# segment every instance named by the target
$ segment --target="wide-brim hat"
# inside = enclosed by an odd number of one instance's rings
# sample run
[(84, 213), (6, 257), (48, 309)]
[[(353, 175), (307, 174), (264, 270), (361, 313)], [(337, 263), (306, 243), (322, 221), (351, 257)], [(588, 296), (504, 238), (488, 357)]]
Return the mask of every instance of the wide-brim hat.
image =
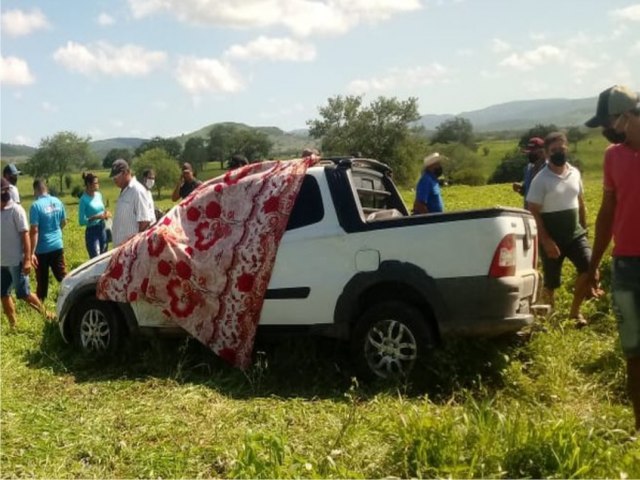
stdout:
[(446, 160), (446, 157), (436, 152), (433, 153), (425, 157), (423, 161), (423, 167), (428, 167), (440, 162)]

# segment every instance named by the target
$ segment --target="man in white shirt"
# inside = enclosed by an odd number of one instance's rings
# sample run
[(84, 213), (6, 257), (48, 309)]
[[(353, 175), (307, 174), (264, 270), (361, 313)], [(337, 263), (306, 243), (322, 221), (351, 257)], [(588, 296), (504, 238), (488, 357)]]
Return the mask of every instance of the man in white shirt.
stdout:
[(116, 207), (112, 230), (114, 246), (118, 246), (124, 243), (136, 234), (145, 230), (154, 222), (153, 207), (149, 202), (149, 198), (145, 187), (138, 182), (132, 174), (128, 163), (123, 159), (118, 159), (113, 163), (110, 175), (114, 182), (121, 190)]

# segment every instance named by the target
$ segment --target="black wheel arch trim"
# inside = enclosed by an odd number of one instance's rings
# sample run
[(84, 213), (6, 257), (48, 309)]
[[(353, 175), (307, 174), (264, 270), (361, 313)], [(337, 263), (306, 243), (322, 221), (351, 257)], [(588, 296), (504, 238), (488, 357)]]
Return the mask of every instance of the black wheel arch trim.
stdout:
[[(334, 320), (336, 324), (349, 324), (361, 315), (369, 303), (370, 298), (374, 301), (394, 300), (405, 301), (415, 305), (422, 310), (427, 309), (426, 313), (430, 314), (435, 323), (431, 326), (436, 329), (435, 333), (439, 338), (439, 325), (449, 319), (449, 313), (443, 298), (439, 292), (435, 279), (428, 274), (425, 270), (414, 264), (392, 260), (382, 262), (378, 270), (371, 272), (359, 272), (348, 281), (337, 300), (334, 312)], [(387, 289), (381, 293), (380, 289)]]

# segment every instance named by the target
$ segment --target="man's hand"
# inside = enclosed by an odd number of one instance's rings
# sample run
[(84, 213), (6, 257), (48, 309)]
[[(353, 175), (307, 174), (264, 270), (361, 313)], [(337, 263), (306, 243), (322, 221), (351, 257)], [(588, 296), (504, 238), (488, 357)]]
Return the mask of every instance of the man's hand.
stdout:
[(27, 258), (23, 263), (23, 266), (22, 271), (25, 276), (28, 276), (30, 273), (32, 266), (31, 260)]
[(515, 183), (512, 183), (512, 187), (513, 191), (517, 193), (522, 194), (522, 184), (517, 182), (513, 182)]
[(555, 259), (559, 258), (561, 253), (557, 244), (550, 238), (544, 241), (543, 242), (543, 247), (548, 258)]
[(588, 271), (585, 283), (585, 291), (581, 293), (583, 293), (585, 298), (597, 298), (601, 297), (604, 293), (604, 291), (601, 287), (600, 282), (600, 277), (599, 270), (596, 269), (595, 271)]
[[(38, 268), (38, 260), (36, 255), (34, 254), (32, 254), (31, 261), (31, 265), (32, 263), (33, 267)], [(26, 262), (25, 263), (26, 265)]]

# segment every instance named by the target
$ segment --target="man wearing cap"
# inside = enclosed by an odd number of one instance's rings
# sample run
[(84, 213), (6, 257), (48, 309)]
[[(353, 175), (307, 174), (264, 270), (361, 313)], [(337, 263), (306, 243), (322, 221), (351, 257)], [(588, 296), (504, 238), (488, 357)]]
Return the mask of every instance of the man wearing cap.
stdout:
[(37, 296), (30, 291), (29, 280), (29, 275), (32, 266), (31, 259), (31, 247), (28, 232), (29, 230), (26, 213), (23, 207), (12, 200), (10, 194), (10, 183), (4, 176), (1, 180), (1, 218), (0, 231), (1, 235), (0, 248), (0, 294), (3, 311), (7, 315), (10, 327), (15, 329), (17, 322), (17, 317), (15, 304), (10, 294), (11, 288), (15, 288), (17, 298), (23, 300), (29, 305), (43, 315), (48, 316)]
[(113, 242), (116, 247), (124, 243), (136, 234), (147, 229), (155, 219), (153, 205), (149, 204), (148, 195), (144, 186), (138, 182), (132, 174), (128, 163), (123, 159), (117, 159), (112, 166), (110, 176), (121, 191), (117, 201), (115, 214), (112, 229)]
[(29, 215), (30, 221), (30, 241), (32, 253), (32, 262), (36, 269), (36, 292), (38, 297), (42, 302), (47, 297), (49, 281), (49, 269), (59, 283), (67, 275), (64, 255), (62, 231), (67, 222), (65, 207), (59, 199), (49, 194), (45, 179), (36, 179), (33, 183), (33, 188), (35, 200), (31, 206)]
[(423, 173), (416, 186), (416, 195), (413, 208), (413, 214), (440, 213), (444, 211), (444, 207), (442, 198), (440, 185), (437, 179), (444, 173), (440, 162), (445, 158), (436, 152), (425, 157), (423, 162), (424, 168)]
[(172, 201), (175, 201), (186, 198), (189, 194), (203, 183), (195, 177), (191, 163), (185, 162), (182, 166), (182, 174), (171, 196)]
[(593, 253), (588, 272), (588, 280), (593, 292), (597, 292), (598, 266), (613, 237), (612, 280), (611, 284), (614, 308), (617, 319), (621, 346), (627, 362), (627, 383), (635, 418), (635, 428), (640, 432), (640, 220), (640, 111), (640, 96), (626, 86), (614, 86), (600, 93), (597, 105), (596, 115), (584, 124), (589, 127), (603, 127), (603, 134), (614, 144), (606, 148), (603, 165), (604, 173), (602, 202), (597, 216)]
[(3, 172), (3, 177), (8, 181), (9, 185), (9, 192), (12, 200), (16, 203), (20, 203), (20, 197), (19, 192), (16, 185), (17, 185), (18, 176), (22, 172), (17, 168), (15, 164), (9, 164), (4, 167)]
[(512, 187), (515, 192), (521, 194), (524, 199), (524, 206), (526, 209), (526, 197), (532, 180), (535, 176), (545, 164), (544, 139), (537, 137), (532, 137), (528, 142), (526, 147), (523, 152), (527, 154), (528, 159), (528, 163), (524, 171), (523, 183), (516, 182), (512, 184)]

